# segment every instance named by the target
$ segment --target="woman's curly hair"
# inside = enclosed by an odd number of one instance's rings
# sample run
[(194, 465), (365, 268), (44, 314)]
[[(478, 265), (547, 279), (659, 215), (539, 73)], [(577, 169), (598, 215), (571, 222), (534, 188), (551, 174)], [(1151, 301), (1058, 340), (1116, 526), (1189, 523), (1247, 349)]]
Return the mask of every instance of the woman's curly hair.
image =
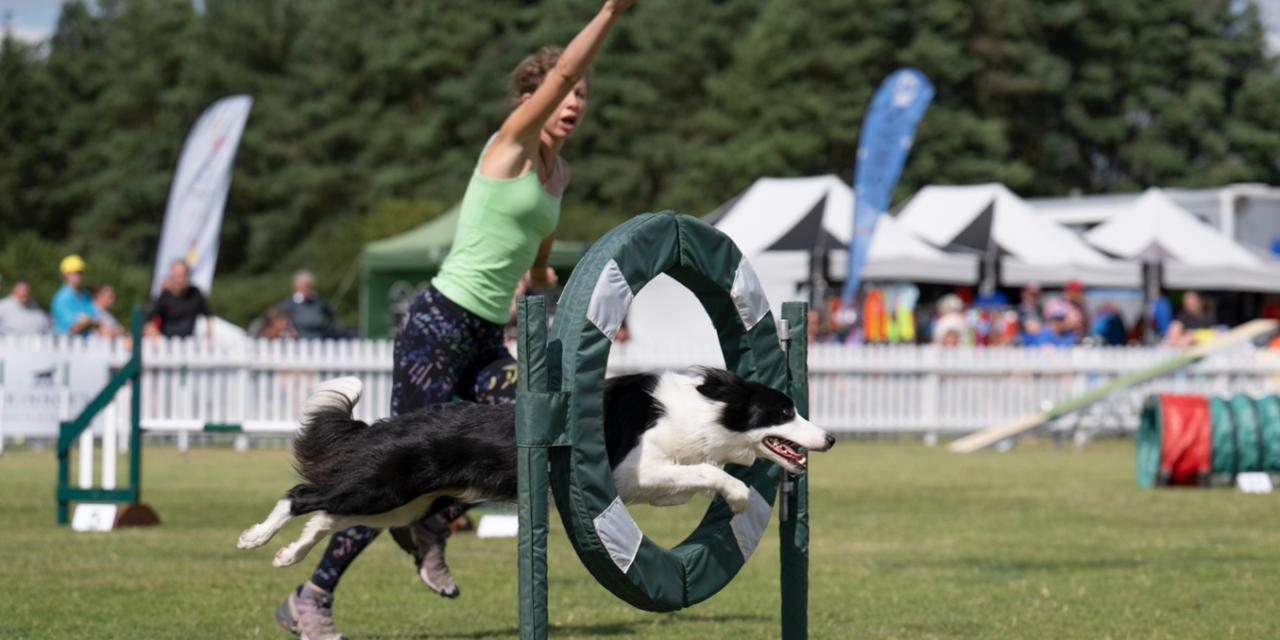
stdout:
[[(522, 60), (511, 75), (509, 91), (505, 101), (510, 106), (516, 106), (521, 103), (523, 95), (534, 93), (548, 74), (554, 70), (563, 50), (560, 46), (548, 46)], [(590, 95), (592, 71), (589, 69), (585, 78), (588, 92)]]

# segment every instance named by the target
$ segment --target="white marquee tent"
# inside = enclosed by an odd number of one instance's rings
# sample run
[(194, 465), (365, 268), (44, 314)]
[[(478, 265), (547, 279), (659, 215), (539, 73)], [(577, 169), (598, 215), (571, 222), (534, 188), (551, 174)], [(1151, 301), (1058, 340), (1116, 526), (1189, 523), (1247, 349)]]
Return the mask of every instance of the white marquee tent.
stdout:
[[(847, 272), (847, 248), (852, 236), (853, 190), (835, 175), (800, 178), (762, 178), (706, 219), (734, 240), (755, 269), (776, 317), (780, 317), (781, 302), (805, 299), (800, 286), (809, 280), (811, 255), (816, 246), (827, 253), (830, 277), (842, 281)], [(867, 281), (909, 281), (957, 284), (975, 284), (978, 276), (977, 256), (944, 252), (919, 239), (890, 216), (881, 216), (870, 244), (863, 279)], [(644, 344), (656, 339), (716, 345), (714, 330), (692, 294), (670, 278), (662, 277), (654, 280), (635, 297), (628, 318), (629, 335)]]
[(972, 251), (979, 254), (992, 240), (1000, 251), (1000, 285), (1015, 286), (1035, 281), (1048, 285), (1060, 285), (1073, 278), (1079, 279), (1088, 287), (1139, 287), (1141, 283), (1140, 264), (1110, 259), (1091, 247), (1071, 230), (1036, 215), (1032, 207), (1003, 185), (997, 183), (965, 186), (928, 186), (920, 190), (899, 212), (898, 221), (909, 230), (937, 247), (951, 251)]
[(1163, 284), (1168, 288), (1280, 292), (1280, 266), (1273, 261), (1258, 256), (1220, 231), (1202, 222), (1170, 198), (1163, 190), (1152, 187), (1131, 204), (1085, 234), (1085, 239), (1095, 247), (1115, 256), (1164, 264)]

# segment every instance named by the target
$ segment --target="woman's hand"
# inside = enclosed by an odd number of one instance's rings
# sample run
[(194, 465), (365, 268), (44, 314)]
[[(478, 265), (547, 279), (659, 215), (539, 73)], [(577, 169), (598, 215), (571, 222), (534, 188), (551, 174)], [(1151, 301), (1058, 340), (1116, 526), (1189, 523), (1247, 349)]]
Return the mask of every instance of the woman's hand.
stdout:
[(605, 4), (605, 8), (610, 9), (615, 15), (621, 13), (634, 4), (635, 4), (636, 0), (608, 0)]
[(535, 288), (546, 289), (552, 288), (556, 286), (558, 282), (558, 278), (554, 270), (550, 267), (545, 267), (541, 268), (534, 266), (529, 272), (531, 286)]

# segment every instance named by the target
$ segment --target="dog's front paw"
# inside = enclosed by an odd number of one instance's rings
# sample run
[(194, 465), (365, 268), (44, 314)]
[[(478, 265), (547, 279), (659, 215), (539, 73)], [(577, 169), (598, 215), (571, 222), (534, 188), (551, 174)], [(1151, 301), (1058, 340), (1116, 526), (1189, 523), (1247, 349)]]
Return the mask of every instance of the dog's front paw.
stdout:
[(292, 544), (281, 549), (276, 553), (272, 563), (274, 567), (280, 568), (290, 566), (303, 558), (297, 552), (296, 545)]
[(733, 512), (737, 515), (745, 512), (749, 509), (751, 501), (750, 490), (743, 482), (735, 480), (726, 487), (722, 492), (723, 496)]
[(259, 547), (267, 543), (274, 536), (262, 534), (259, 530), (264, 528), (260, 525), (256, 525), (244, 531), (240, 536), (237, 544), (238, 548), (246, 550)]

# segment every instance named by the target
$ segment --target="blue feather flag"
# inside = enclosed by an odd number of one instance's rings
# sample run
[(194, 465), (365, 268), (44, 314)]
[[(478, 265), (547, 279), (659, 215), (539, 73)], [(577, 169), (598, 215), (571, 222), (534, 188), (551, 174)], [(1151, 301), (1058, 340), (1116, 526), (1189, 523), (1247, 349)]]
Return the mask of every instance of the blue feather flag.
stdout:
[(851, 306), (861, 281), (861, 274), (877, 219), (889, 206), (892, 194), (913, 143), (916, 128), (935, 93), (934, 87), (922, 72), (913, 68), (902, 68), (889, 75), (881, 84), (872, 98), (860, 132), (854, 181), (855, 200), (853, 237), (850, 245), (848, 274), (842, 292), (843, 303), (846, 308)]

